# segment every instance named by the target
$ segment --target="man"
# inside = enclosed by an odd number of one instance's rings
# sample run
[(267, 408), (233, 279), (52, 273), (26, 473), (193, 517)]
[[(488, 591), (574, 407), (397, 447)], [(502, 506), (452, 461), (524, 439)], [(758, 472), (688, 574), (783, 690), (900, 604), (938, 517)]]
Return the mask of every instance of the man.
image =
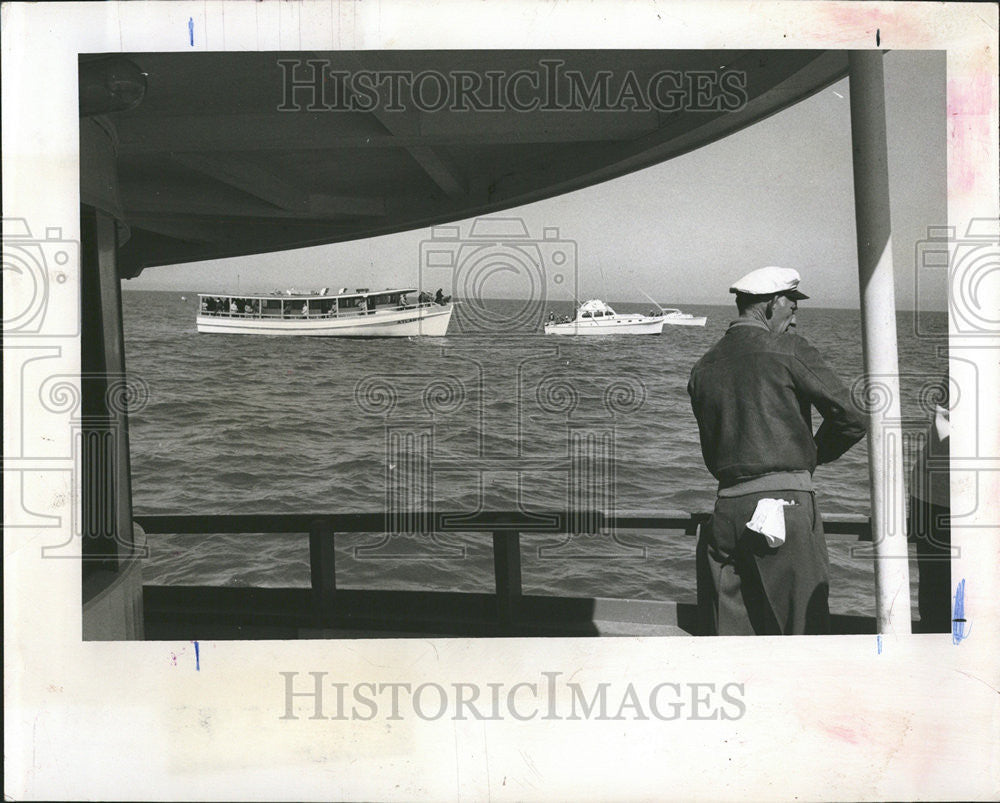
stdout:
[[(699, 612), (704, 632), (723, 635), (826, 633), (829, 629), (827, 548), (813, 491), (812, 474), (817, 465), (835, 460), (866, 434), (866, 420), (852, 405), (848, 391), (812, 346), (793, 332), (798, 301), (809, 298), (798, 290), (799, 274), (793, 269), (765, 267), (745, 275), (729, 289), (735, 294), (740, 317), (731, 323), (725, 335), (692, 369), (688, 390), (698, 423), (703, 459), (720, 484), (712, 520), (702, 530), (697, 551)], [(811, 423), (811, 406), (825, 419), (814, 435)]]

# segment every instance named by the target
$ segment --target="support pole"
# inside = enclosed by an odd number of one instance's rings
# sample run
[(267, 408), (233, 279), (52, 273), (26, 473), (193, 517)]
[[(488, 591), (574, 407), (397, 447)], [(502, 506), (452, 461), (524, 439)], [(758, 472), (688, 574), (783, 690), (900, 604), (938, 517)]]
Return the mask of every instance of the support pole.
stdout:
[(133, 536), (125, 363), (120, 282), (116, 260), (117, 245), (114, 219), (98, 209), (83, 207), (81, 211), (82, 256), (81, 299), (81, 361), (82, 463), (81, 468), (84, 574), (95, 570), (118, 571), (120, 562), (133, 550)]
[(868, 439), (876, 595), (877, 633), (911, 633), (908, 556), (905, 528), (905, 499), (901, 440), (898, 430), (901, 422), (886, 137), (885, 106), (882, 57), (881, 51), (853, 51), (849, 52), (850, 100), (856, 223), (865, 370), (869, 399), (887, 399), (887, 405), (873, 405), (870, 417)]
[(318, 626), (330, 626), (335, 612), (336, 578), (335, 559), (335, 535), (329, 521), (325, 519), (317, 519), (310, 524), (309, 545), (312, 595), (314, 613)]
[(517, 622), (522, 592), (520, 549), (520, 536), (519, 532), (497, 531), (493, 533), (493, 546), (498, 618), (501, 628), (505, 632), (512, 632)]

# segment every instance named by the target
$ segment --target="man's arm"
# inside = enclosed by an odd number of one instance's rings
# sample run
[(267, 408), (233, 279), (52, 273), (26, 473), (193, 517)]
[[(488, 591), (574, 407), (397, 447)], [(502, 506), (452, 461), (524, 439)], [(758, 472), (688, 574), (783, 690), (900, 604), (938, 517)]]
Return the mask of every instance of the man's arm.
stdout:
[(800, 337), (796, 337), (797, 342), (795, 351), (796, 363), (795, 379), (806, 398), (819, 411), (824, 421), (814, 435), (817, 451), (817, 462), (821, 465), (836, 460), (863, 437), (867, 430), (867, 417), (855, 408), (848, 390), (823, 359), (819, 352)]

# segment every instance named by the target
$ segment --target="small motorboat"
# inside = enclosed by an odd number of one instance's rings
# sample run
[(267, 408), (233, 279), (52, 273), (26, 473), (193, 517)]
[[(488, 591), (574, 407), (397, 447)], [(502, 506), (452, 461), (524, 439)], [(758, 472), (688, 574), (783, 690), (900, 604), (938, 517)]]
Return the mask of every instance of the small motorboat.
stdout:
[(687, 313), (683, 313), (680, 309), (674, 308), (659, 308), (664, 317), (664, 325), (671, 325), (694, 326), (706, 326), (707, 316), (695, 316)]
[(544, 326), (544, 334), (563, 335), (606, 335), (661, 334), (664, 321), (664, 315), (649, 316), (639, 313), (620, 314), (604, 302), (597, 299), (590, 299), (580, 306), (574, 320), (556, 320), (552, 314)]

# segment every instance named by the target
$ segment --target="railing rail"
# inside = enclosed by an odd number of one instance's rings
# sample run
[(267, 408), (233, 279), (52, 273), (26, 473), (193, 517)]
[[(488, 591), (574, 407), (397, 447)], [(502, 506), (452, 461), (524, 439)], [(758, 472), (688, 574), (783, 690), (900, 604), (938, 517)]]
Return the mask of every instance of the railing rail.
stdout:
[[(643, 513), (607, 516), (589, 511), (544, 511), (529, 513), (518, 511), (489, 511), (474, 514), (453, 512), (415, 513), (405, 517), (414, 527), (403, 534), (456, 533), (482, 532), (492, 534), (495, 583), (495, 620), (501, 632), (515, 632), (522, 596), (520, 540), (522, 534), (585, 534), (573, 526), (587, 521), (594, 527), (587, 534), (599, 533), (607, 530), (660, 530), (694, 536), (710, 516), (706, 512), (676, 516)], [(390, 528), (386, 513), (351, 513), (164, 515), (139, 515), (135, 520), (147, 534), (256, 534), (261, 533), (308, 534), (309, 542), (312, 607), (317, 623), (332, 623), (337, 613), (335, 542), (337, 533), (383, 533), (396, 531)], [(870, 522), (865, 516), (824, 520), (824, 530), (828, 535), (853, 536), (862, 541), (871, 539)]]
[[(651, 513), (632, 513), (607, 516), (602, 513), (574, 511), (541, 511), (528, 513), (520, 511), (490, 511), (475, 513), (437, 511), (433, 513), (409, 513), (404, 517), (394, 516), (395, 520), (405, 520), (419, 523), (412, 532), (491, 532), (498, 529), (559, 534), (573, 533), (571, 522), (596, 521), (599, 528), (680, 531), (687, 535), (696, 535), (699, 526), (710, 517), (709, 513), (670, 515)], [(385, 531), (388, 515), (384, 512), (351, 512), (344, 513), (214, 514), (184, 515), (164, 514), (140, 515), (134, 516), (147, 533), (282, 533), (309, 532), (312, 522), (325, 521), (335, 532), (356, 533), (381, 533)], [(852, 535), (863, 541), (871, 539), (870, 519), (865, 516), (856, 515), (823, 519), (824, 531), (829, 535)]]

